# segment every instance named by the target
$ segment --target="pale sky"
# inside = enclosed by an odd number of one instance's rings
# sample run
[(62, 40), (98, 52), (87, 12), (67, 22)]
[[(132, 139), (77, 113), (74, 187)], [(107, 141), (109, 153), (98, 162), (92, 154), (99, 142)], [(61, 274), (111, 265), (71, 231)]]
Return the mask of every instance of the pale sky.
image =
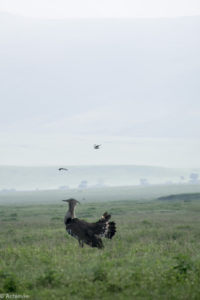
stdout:
[[(116, 164), (150, 165), (170, 167), (200, 167), (200, 86), (199, 82), (200, 74), (200, 17), (188, 18), (175, 18), (123, 20), (72, 20), (48, 21), (29, 18), (24, 18), (2, 13), (0, 21), (0, 58), (0, 103), (0, 165), (95, 165)], [(40, 18), (135, 17), (169, 17), (200, 14), (200, 1), (98, 1), (19, 1), (0, 0), (0, 11)], [(94, 143), (102, 143), (102, 148), (96, 152), (93, 148)]]
[(0, 11), (17, 14), (28, 17), (45, 18), (101, 18), (124, 18), (147, 17), (168, 17), (187, 16), (200, 15), (200, 0), (70, 0), (72, 1), (66, 0), (0, 0)]

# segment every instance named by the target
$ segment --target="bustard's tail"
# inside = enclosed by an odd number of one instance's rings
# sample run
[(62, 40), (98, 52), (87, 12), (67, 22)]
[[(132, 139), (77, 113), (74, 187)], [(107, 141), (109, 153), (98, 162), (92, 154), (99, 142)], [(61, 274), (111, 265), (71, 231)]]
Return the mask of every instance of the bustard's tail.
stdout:
[(106, 212), (105, 212), (101, 218), (99, 218), (101, 219), (94, 224), (96, 224), (95, 233), (100, 236), (103, 237), (110, 239), (113, 237), (116, 231), (116, 227), (115, 222), (109, 222), (109, 220), (111, 217), (111, 215)]

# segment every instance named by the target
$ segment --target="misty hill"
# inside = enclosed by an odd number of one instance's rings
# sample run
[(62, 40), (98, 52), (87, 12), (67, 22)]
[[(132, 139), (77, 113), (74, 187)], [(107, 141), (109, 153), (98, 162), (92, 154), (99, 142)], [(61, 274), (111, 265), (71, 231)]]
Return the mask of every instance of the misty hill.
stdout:
[(194, 200), (200, 200), (200, 193), (192, 193), (188, 194), (182, 193), (184, 194), (179, 194), (173, 195), (175, 194), (159, 197), (158, 200), (165, 201), (184, 201), (186, 202)]
[(141, 185), (145, 186), (151, 184), (191, 183), (190, 173), (196, 174), (197, 180), (200, 170), (184, 169), (172, 169), (159, 167), (141, 166), (65, 166), (70, 170), (66, 171), (57, 171), (60, 166), (38, 167), (27, 167), (5, 166), (0, 166), (0, 190), (7, 189), (27, 190), (40, 189), (51, 189), (84, 188), (114, 186), (124, 186)]

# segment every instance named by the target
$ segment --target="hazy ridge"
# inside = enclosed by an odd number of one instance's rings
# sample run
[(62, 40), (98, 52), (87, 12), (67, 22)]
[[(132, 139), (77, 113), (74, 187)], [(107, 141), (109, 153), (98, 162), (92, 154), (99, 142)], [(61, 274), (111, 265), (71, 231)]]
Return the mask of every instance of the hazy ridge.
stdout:
[(72, 166), (68, 167), (68, 171), (58, 171), (59, 166), (22, 167), (18, 166), (0, 166), (0, 190), (9, 189), (23, 190), (46, 189), (53, 189), (84, 188), (112, 186), (121, 186), (144, 185), (155, 184), (190, 183), (190, 174), (193, 173), (197, 174), (200, 173), (200, 169), (180, 169), (149, 166), (132, 166), (122, 165), (120, 166)]

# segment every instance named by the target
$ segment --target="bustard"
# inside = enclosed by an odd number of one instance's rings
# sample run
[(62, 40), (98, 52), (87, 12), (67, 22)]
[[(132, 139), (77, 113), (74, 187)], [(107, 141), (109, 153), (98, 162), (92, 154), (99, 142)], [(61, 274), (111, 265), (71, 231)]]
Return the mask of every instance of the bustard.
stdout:
[(74, 199), (69, 199), (67, 200), (63, 200), (64, 202), (68, 202), (69, 206), (69, 208), (65, 216), (64, 221), (68, 234), (69, 234), (75, 238), (78, 239), (79, 245), (82, 247), (86, 244), (92, 247), (103, 248), (104, 246), (101, 237), (106, 237), (104, 238), (112, 239), (116, 231), (116, 229), (115, 222), (110, 222), (111, 215), (106, 212), (103, 215), (98, 221), (94, 223), (90, 223), (80, 219), (76, 218), (75, 213), (75, 208), (78, 202), (80, 205), (80, 202)]
[(66, 168), (60, 168), (57, 170), (62, 171), (60, 170), (68, 171), (68, 169)]
[(101, 145), (102, 144), (94, 144), (94, 149), (99, 149)]

